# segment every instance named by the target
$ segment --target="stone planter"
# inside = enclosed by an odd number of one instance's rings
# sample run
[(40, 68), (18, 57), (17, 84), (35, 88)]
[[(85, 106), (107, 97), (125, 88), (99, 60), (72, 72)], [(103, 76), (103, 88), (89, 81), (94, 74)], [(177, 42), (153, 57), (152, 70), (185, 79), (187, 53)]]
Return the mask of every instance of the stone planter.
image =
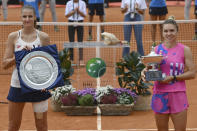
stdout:
[(151, 99), (152, 95), (146, 96), (139, 95), (134, 106), (134, 110), (139, 111), (150, 110), (151, 108)]
[(95, 113), (97, 106), (61, 106), (62, 110), (67, 114), (65, 115), (74, 116), (84, 116), (91, 115), (95, 115)]
[(57, 112), (62, 112), (63, 111), (61, 107), (61, 104), (58, 104), (56, 103), (52, 100), (50, 100), (50, 106), (52, 110), (52, 111)]
[(99, 107), (101, 111), (101, 115), (109, 116), (113, 116), (116, 115), (114, 116), (118, 115), (116, 116), (125, 115), (123, 116), (127, 115), (130, 115), (133, 109), (134, 104), (100, 104)]

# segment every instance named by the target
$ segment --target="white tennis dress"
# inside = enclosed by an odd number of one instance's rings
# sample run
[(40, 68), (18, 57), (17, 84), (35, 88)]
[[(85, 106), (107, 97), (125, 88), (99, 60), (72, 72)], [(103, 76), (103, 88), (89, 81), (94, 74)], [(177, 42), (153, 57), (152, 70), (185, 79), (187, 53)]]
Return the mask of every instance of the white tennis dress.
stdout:
[[(24, 94), (21, 92), (21, 88), (19, 80), (17, 68), (16, 67), (13, 71), (11, 79), (11, 85), (7, 99), (14, 102), (38, 102), (43, 101), (48, 99), (51, 95), (49, 91), (41, 92), (42, 91), (37, 91), (29, 93)], [(39, 36), (39, 32), (40, 31), (36, 30), (37, 34), (37, 38), (32, 42), (26, 42), (22, 40), (21, 35), (22, 30), (19, 30), (18, 33), (18, 40), (16, 42), (15, 47), (15, 51), (21, 51), (24, 47), (28, 45), (30, 47), (35, 48), (41, 46), (41, 42)]]
[[(18, 33), (18, 40), (16, 42), (15, 47), (15, 51), (20, 51), (26, 46), (28, 46), (34, 48), (40, 46), (41, 46), (41, 44), (39, 36), (39, 31), (37, 30), (36, 29), (37, 33), (37, 38), (32, 42), (26, 42), (22, 40), (21, 35), (21, 31), (23, 30), (19, 30)], [(17, 88), (21, 88), (20, 85), (18, 75), (18, 74), (16, 67), (13, 71), (11, 81), (11, 86)]]

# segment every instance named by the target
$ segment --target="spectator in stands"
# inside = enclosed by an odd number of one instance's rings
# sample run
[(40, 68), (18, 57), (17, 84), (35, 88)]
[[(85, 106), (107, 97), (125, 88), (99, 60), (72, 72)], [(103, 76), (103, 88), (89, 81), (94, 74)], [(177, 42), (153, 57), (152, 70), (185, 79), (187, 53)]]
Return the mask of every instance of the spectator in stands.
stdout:
[[(99, 17), (100, 22), (104, 22), (104, 14), (105, 16), (104, 7), (104, 0), (90, 0), (88, 1), (89, 17), (89, 22), (93, 22), (93, 19), (96, 11), (96, 15), (100, 16)], [(89, 35), (88, 40), (92, 40), (92, 26), (89, 26)], [(101, 33), (104, 32), (104, 28), (105, 27), (101, 26)]]
[[(149, 8), (150, 20), (153, 21), (160, 20), (164, 20), (166, 19), (166, 15), (168, 12), (166, 2), (166, 0), (151, 0), (150, 5), (149, 3)], [(151, 28), (152, 41), (155, 45), (156, 41), (156, 24), (153, 24)], [(161, 41), (163, 40), (162, 33), (162, 26), (160, 23), (159, 27), (160, 25), (160, 33)]]
[[(34, 8), (36, 12), (36, 21), (39, 22), (40, 20), (39, 7), (41, 3), (41, 0), (19, 0), (19, 1), (22, 6), (29, 5), (33, 7), (34, 7)], [(40, 29), (40, 26), (37, 26), (38, 29)]]
[[(195, 10), (194, 8), (195, 19), (197, 19), (197, 0), (195, 0)], [(194, 35), (193, 40), (197, 40), (197, 23), (195, 23), (195, 37)]]
[[(2, 1), (3, 0), (0, 0), (0, 9), (1, 9)], [(1, 11), (0, 12), (0, 17), (1, 15)]]
[[(124, 22), (137, 21), (141, 21), (141, 15), (143, 15), (145, 10), (147, 7), (145, 0), (122, 0), (121, 7), (121, 12), (124, 13)], [(143, 25), (139, 24), (135, 25), (124, 25), (124, 40), (127, 40), (125, 41), (130, 42), (131, 37), (132, 27), (134, 28), (135, 37), (137, 44), (137, 50), (143, 57), (144, 53), (142, 39), (142, 31)], [(128, 47), (124, 47), (123, 50), (123, 56), (124, 56), (130, 53), (130, 48)]]
[(184, 16), (185, 20), (189, 20), (190, 16), (190, 11), (192, 0), (185, 0), (184, 14)]
[[(20, 125), (21, 125), (23, 109), (24, 109), (25, 103), (29, 102), (32, 103), (37, 131), (48, 131), (47, 121), (48, 99), (51, 95), (50, 92), (45, 90), (39, 91), (23, 94), (22, 91), (19, 80), (18, 71), (17, 73), (17, 68), (15, 67), (12, 74), (9, 93), (7, 98), (9, 102), (8, 101), (9, 104), (8, 109), (9, 117), (8, 131), (19, 131)], [(14, 52), (17, 51), (26, 50), (30, 50), (35, 47), (49, 45), (50, 43), (49, 37), (46, 33), (39, 31), (35, 29), (36, 22), (36, 18), (35, 9), (31, 6), (27, 5), (22, 8), (21, 18), (23, 24), (23, 28), (17, 31), (13, 32), (11, 32), (8, 36), (8, 38), (2, 64), (4, 69), (7, 69), (12, 67), (16, 65)]]
[[(0, 0), (0, 8), (2, 8), (3, 16), (3, 20), (6, 21), (7, 21), (8, 9), (7, 5), (8, 1), (9, 0)], [(0, 10), (0, 14), (1, 16), (1, 12)]]
[(109, 0), (104, 0), (104, 6), (105, 8), (109, 8)]
[[(177, 41), (178, 30), (178, 26), (176, 22), (173, 17), (171, 17), (163, 22), (163, 32), (164, 42), (159, 45), (155, 47), (155, 53), (162, 54), (164, 58), (159, 66), (163, 74), (165, 73), (166, 77), (160, 81), (155, 81), (153, 91), (152, 101), (151, 106), (155, 116), (156, 121), (156, 125), (159, 131), (169, 131), (169, 120), (171, 117), (175, 131), (186, 131), (187, 117), (187, 111), (189, 106), (186, 93), (186, 85), (185, 80), (195, 79), (196, 67), (193, 61), (192, 56), (192, 52), (189, 47), (182, 44)], [(145, 78), (145, 73), (148, 67), (143, 70), (141, 74), (143, 79)]]
[[(73, 24), (73, 25), (68, 26), (68, 30), (69, 40), (70, 42), (74, 42), (75, 40), (75, 33), (77, 30), (77, 40), (78, 42), (82, 42), (83, 40), (84, 27), (83, 26), (75, 25), (74, 24), (80, 22), (83, 22), (85, 17), (86, 17), (86, 5), (84, 1), (82, 0), (71, 0), (67, 2), (65, 10), (65, 15), (67, 19), (68, 17), (68, 22), (72, 22)], [(79, 48), (79, 64), (84, 64), (83, 61), (83, 49), (81, 48)], [(70, 51), (70, 58), (72, 61), (74, 56), (73, 52), (73, 48), (71, 48)]]
[[(56, 9), (56, 1), (54, 0), (42, 0), (40, 7), (40, 21), (43, 22), (44, 20), (44, 16), (46, 8), (46, 4), (48, 3), (50, 8), (51, 13), (53, 22), (57, 22)], [(54, 27), (54, 29), (56, 32), (60, 30), (58, 28), (56, 24)]]

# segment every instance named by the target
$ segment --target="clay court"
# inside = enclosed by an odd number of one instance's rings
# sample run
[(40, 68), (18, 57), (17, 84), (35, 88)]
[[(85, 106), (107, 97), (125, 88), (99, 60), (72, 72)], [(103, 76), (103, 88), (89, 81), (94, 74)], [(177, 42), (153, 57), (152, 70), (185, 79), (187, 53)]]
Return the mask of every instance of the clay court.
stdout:
[[(130, 131), (134, 130), (139, 131), (152, 131), (156, 130), (156, 127), (154, 119), (154, 114), (151, 110), (147, 111), (134, 111), (128, 116), (96, 116), (98, 115), (92, 116), (67, 116), (62, 112), (53, 112), (49, 104), (48, 117), (48, 124), (49, 130), (99, 130), (97, 129), (106, 130), (125, 130)], [(197, 91), (196, 87), (197, 83), (197, 77), (196, 79), (187, 81), (187, 93), (189, 101), (188, 119), (187, 130), (197, 131), (197, 95), (196, 97)], [(33, 111), (31, 105), (32, 104), (27, 103), (24, 109), (22, 122), (20, 130), (35, 130), (35, 127), (33, 115)], [(2, 75), (0, 75), (0, 101), (6, 102), (7, 100), (6, 98), (8, 93), (11, 74), (10, 71), (3, 71)], [(123, 22), (123, 14), (120, 13), (120, 7), (111, 7), (106, 9), (106, 22)], [(0, 131), (7, 131), (8, 123), (8, 104), (0, 104)], [(178, 21), (184, 19), (183, 15), (184, 13), (184, 8), (183, 3), (179, 3), (181, 4), (176, 6), (173, 4), (169, 5), (168, 10), (169, 11), (168, 15), (174, 15)], [(8, 21), (20, 21), (20, 9), (22, 9), (18, 7), (16, 8), (10, 7), (8, 11)], [(68, 20), (64, 16), (64, 7), (61, 6), (57, 8), (58, 22), (65, 22)], [(197, 50), (197, 46), (191, 44), (197, 44), (196, 41), (188, 44), (192, 46), (192, 52), (194, 52), (195, 63), (197, 64), (196, 60), (197, 54), (196, 55)], [(50, 22), (51, 20), (51, 16), (49, 10), (47, 10), (45, 16), (45, 21)], [(194, 17), (193, 12), (194, 8), (192, 7), (190, 11), (190, 18), (193, 19)], [(149, 15), (147, 9), (145, 16), (145, 21), (149, 20)], [(4, 37), (1, 39), (7, 39), (7, 34), (0, 34)], [(3, 52), (5, 47), (3, 44), (1, 48), (0, 46), (0, 51)], [(98, 18), (95, 16), (95, 22), (98, 22)], [(170, 128), (173, 128), (171, 121), (170, 122)], [(55, 41), (53, 36), (49, 36), (52, 37), (52, 41)], [(62, 48), (60, 44), (58, 48)], [(87, 17), (85, 21), (89, 20)], [(1, 16), (0, 20), (2, 20)]]

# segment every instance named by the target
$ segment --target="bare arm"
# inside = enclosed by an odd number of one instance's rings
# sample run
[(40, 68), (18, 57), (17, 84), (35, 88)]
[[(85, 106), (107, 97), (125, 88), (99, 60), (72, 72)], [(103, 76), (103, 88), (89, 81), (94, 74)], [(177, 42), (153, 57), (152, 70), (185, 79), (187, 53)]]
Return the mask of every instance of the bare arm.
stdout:
[(40, 37), (42, 47), (43, 46), (51, 45), (50, 44), (50, 39), (47, 33), (43, 32), (40, 31), (39, 35)]
[(139, 14), (143, 15), (145, 11), (146, 10), (142, 9), (136, 8), (136, 10)]
[(73, 10), (66, 15), (65, 15), (67, 18), (73, 15), (76, 11), (76, 10), (77, 9)]
[(182, 74), (177, 76), (177, 80), (179, 81), (184, 80), (194, 79), (195, 77), (196, 71), (195, 64), (193, 62), (192, 53), (189, 47), (185, 46), (184, 51), (185, 61), (185, 65), (187, 69), (187, 71)]
[(80, 8), (77, 8), (77, 12), (83, 17), (85, 18), (87, 16), (82, 12), (78, 9)]
[(3, 59), (3, 63), (2, 61), (3, 67), (5, 69), (7, 69), (13, 66), (14, 64), (15, 66), (15, 60), (14, 51), (14, 47), (17, 36), (17, 32), (12, 32), (14, 33), (10, 33), (8, 37), (8, 39), (6, 43), (6, 47), (5, 52)]
[[(195, 77), (196, 72), (195, 65), (193, 62), (192, 58), (192, 54), (190, 48), (186, 46), (185, 46), (184, 50), (185, 62), (185, 66), (187, 69), (184, 73), (176, 76), (177, 81), (187, 80), (194, 79)], [(168, 76), (162, 81), (159, 82), (164, 83), (168, 83), (172, 81), (173, 81), (174, 77), (175, 76)]]
[(121, 12), (124, 13), (126, 13), (128, 9), (128, 5), (126, 5), (125, 8), (121, 8)]
[(135, 7), (136, 11), (140, 14), (143, 15), (145, 11), (144, 9), (139, 9), (139, 6), (136, 2)]

